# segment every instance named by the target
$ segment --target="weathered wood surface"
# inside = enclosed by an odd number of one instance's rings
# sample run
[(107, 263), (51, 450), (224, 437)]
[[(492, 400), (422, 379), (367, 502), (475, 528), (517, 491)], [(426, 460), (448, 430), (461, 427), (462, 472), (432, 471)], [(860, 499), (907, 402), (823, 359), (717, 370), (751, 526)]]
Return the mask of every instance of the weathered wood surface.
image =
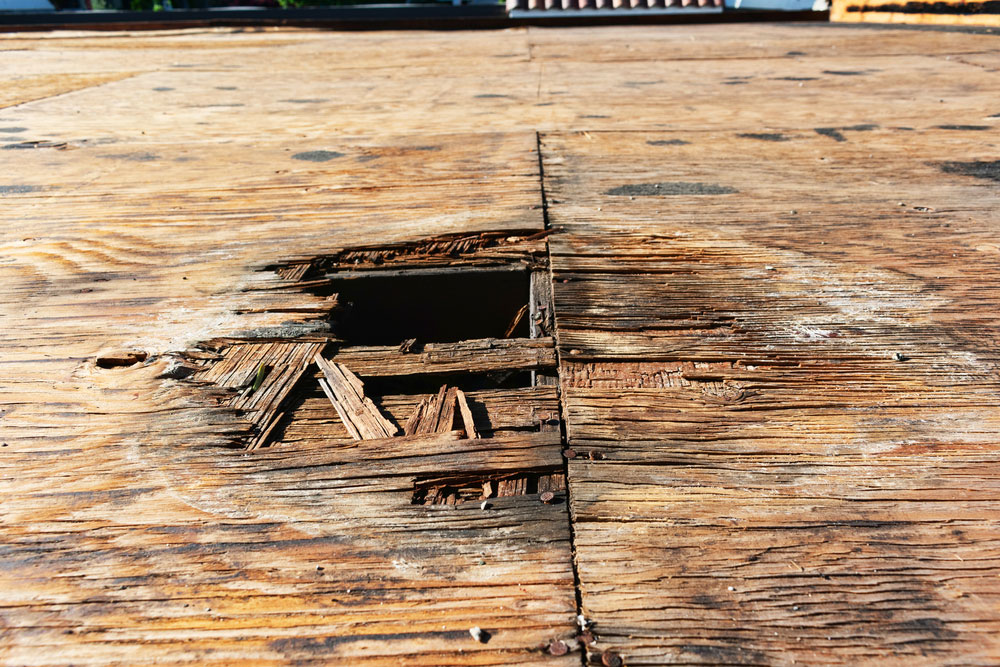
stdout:
[(570, 447), (601, 452), (600, 462), (570, 460), (569, 477), (584, 614), (596, 620), (600, 641), (620, 648), (630, 664), (683, 663), (992, 662), (999, 657), (1000, 473), (994, 454), (1000, 425), (997, 339), (1000, 259), (996, 242), (996, 185), (980, 162), (995, 130), (941, 129), (948, 116), (928, 118), (917, 130), (898, 130), (872, 109), (875, 126), (832, 133), (789, 131), (752, 137), (741, 131), (686, 134), (691, 144), (670, 146), (672, 159), (651, 158), (648, 143), (669, 141), (676, 133), (547, 134), (543, 139), (549, 218), (567, 232), (551, 239), (557, 331), (564, 361), (561, 370)]
[[(8, 664), (579, 664), (577, 612), (593, 623), (592, 653), (619, 651), (628, 665), (674, 663), (856, 664), (860, 663), (991, 664), (1000, 660), (1000, 536), (997, 460), (999, 258), (995, 201), (996, 36), (819, 26), (722, 25), (469, 33), (355, 33), (226, 30), (0, 36), (6, 107), (0, 110), (2, 245), (0, 432), (0, 660)], [(472, 264), (551, 248), (554, 296), (534, 289), (529, 312), (534, 331), (557, 339), (560, 385), (466, 391), (479, 439), (458, 432), (362, 441), (353, 440), (319, 387), (317, 373), (265, 375), (263, 393), (241, 394), (256, 365), (231, 382), (204, 377), (233, 346), (319, 345), (330, 336), (320, 317), (338, 304), (302, 289), (305, 274), (264, 270), (363, 247), (505, 231), (517, 240)], [(324, 353), (374, 385), (397, 373), (419, 373), (422, 353), (341, 349), (335, 341)], [(432, 389), (372, 396), (385, 418), (400, 427)], [(544, 341), (520, 342), (539, 381), (558, 360)], [(269, 446), (246, 452), (255, 413), (232, 403), (268, 399), (260, 405)], [(451, 482), (491, 484), (487, 510)], [(490, 362), (474, 349), (446, 373)], [(562, 425), (574, 452), (563, 467)], [(475, 625), (490, 633), (486, 644), (469, 635)]]
[(479, 373), (502, 370), (528, 370), (554, 367), (556, 362), (552, 338), (533, 339), (483, 339), (463, 341), (456, 343), (426, 343), (419, 352), (401, 352), (398, 347), (371, 347), (351, 346), (338, 351), (330, 357), (362, 375), (369, 376), (443, 374), (464, 370)]
[[(540, 425), (554, 419), (558, 425), (559, 403), (555, 387), (532, 387), (517, 389), (470, 391), (466, 393), (476, 430), (483, 437), (501, 437), (519, 432), (539, 431)], [(316, 385), (311, 393), (306, 393), (294, 407), (294, 417), (283, 428), (279, 444), (289, 446), (321, 441), (326, 447), (353, 446), (353, 440), (329, 407), (329, 402)], [(431, 394), (393, 394), (379, 396), (378, 403), (379, 409), (398, 425), (404, 425), (421, 401), (430, 398)]]
[[(426, 114), (410, 106), (411, 92), (430, 89), (397, 76), (393, 61), (416, 71), (453, 49), (451, 61), (485, 50), (484, 60), (516, 50), (524, 35), (481, 43), (479, 35), (460, 35), (443, 47), (432, 34), (348, 36), (301, 32), (252, 35), (211, 31), (165, 36), (3, 37), (3, 76), (86, 72), (97, 65), (159, 79), (131, 90), (94, 87), (5, 109), (0, 114), (4, 144), (55, 140), (66, 147), (2, 150), (3, 307), (2, 467), (1, 663), (18, 665), (175, 663), (224, 664), (578, 664), (578, 655), (550, 656), (537, 648), (558, 637), (572, 643), (577, 627), (566, 505), (542, 505), (537, 495), (496, 498), (488, 511), (476, 504), (426, 507), (411, 504), (418, 475), (496, 471), (559, 465), (559, 437), (530, 445), (530, 410), (499, 401), (524, 418), (501, 419), (488, 447), (435, 439), (357, 449), (324, 463), (306, 452), (340, 436), (309, 434), (252, 452), (230, 446), (244, 443), (248, 423), (225, 404), (232, 395), (187, 379), (162, 379), (178, 366), (166, 352), (183, 352), (199, 342), (261, 334), (293, 336), (328, 305), (261, 268), (299, 257), (335, 254), (346, 247), (476, 231), (543, 231), (535, 132), (483, 132), (482, 118), (467, 135), (415, 132), (411, 125), (374, 133), (363, 112), (388, 104), (414, 120)], [(224, 128), (256, 104), (233, 95), (263, 100), (265, 80), (283, 89), (258, 128), (248, 116)], [(134, 349), (148, 352), (147, 363), (99, 370), (93, 360)], [(325, 404), (326, 419), (340, 426), (312, 371), (303, 379)], [(491, 633), (487, 644), (475, 641), (468, 632), (475, 625)], [(360, 122), (353, 137), (333, 116)], [(354, 91), (320, 91), (333, 78)], [(298, 83), (290, 80), (306, 61), (315, 65)], [(360, 89), (360, 67), (375, 73)], [(392, 474), (393, 456), (411, 462)], [(188, 44), (221, 43), (221, 52)]]

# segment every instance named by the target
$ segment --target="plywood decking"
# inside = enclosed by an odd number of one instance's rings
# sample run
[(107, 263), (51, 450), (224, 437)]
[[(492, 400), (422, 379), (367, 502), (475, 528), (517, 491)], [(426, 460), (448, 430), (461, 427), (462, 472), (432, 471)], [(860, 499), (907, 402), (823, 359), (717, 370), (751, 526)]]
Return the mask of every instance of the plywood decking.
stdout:
[[(1000, 247), (997, 241), (997, 36), (795, 25), (720, 25), (457, 33), (347, 33), (207, 30), (138, 34), (2, 35), (0, 57), (12, 95), (0, 101), (3, 316), (0, 398), (0, 659), (7, 664), (581, 664), (581, 657), (627, 664), (988, 664), (1000, 661), (1000, 492), (998, 488)], [(532, 340), (442, 346), (443, 355), (337, 342), (322, 317), (340, 303), (305, 286), (329, 258), (394, 264), (370, 249), (483, 232), (511, 246), (456, 250), (456, 265), (546, 260), (553, 294)], [(328, 344), (324, 355), (377, 386), (381, 370), (414, 377), (507, 363), (538, 371), (535, 385), (465, 391), (478, 438), (459, 431), (369, 440), (353, 439), (301, 358)], [(247, 390), (260, 359), (224, 382), (210, 373), (235, 345), (268, 347), (268, 363), (286, 364), (257, 395)], [(376, 397), (383, 418), (400, 425), (437, 386)], [(265, 447), (247, 451), (256, 420), (274, 429)], [(463, 496), (479, 481), (488, 506)]]

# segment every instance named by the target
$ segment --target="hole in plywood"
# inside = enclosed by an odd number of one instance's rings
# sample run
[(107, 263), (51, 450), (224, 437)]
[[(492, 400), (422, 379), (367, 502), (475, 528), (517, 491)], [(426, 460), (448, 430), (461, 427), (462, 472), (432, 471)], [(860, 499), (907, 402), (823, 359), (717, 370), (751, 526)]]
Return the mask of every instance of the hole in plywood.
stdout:
[(419, 342), (451, 342), (487, 338), (523, 338), (529, 335), (528, 317), (517, 317), (528, 302), (530, 285), (530, 273), (520, 267), (493, 267), (459, 271), (436, 270), (338, 273), (319, 291), (321, 295), (337, 294), (344, 311), (334, 326), (338, 337), (350, 344), (377, 345), (399, 345), (412, 338)]
[[(245, 440), (248, 450), (276, 443), (320, 441), (333, 446), (345, 439), (377, 439), (401, 434), (420, 402), (439, 392), (443, 384), (465, 394), (465, 413), (474, 429), (471, 438), (493, 437), (495, 432), (538, 432), (558, 413), (543, 385), (551, 385), (555, 356), (551, 334), (553, 322), (545, 233), (488, 233), (429, 238), (411, 243), (345, 249), (333, 255), (296, 259), (266, 267), (278, 274), (284, 283), (267, 287), (266, 308), (246, 311), (256, 313), (307, 313), (319, 318), (335, 338), (272, 333), (259, 343), (256, 329), (247, 338), (219, 340), (210, 359), (189, 359), (193, 380), (225, 391), (218, 399), (252, 425)], [(503, 397), (516, 395), (530, 402), (527, 412)], [(305, 292), (321, 299), (302, 306), (294, 297)]]
[(442, 383), (457, 386), (465, 391), (477, 391), (493, 389), (511, 389), (531, 386), (531, 375), (529, 371), (508, 370), (483, 373), (459, 373), (435, 375), (409, 375), (374, 377), (365, 378), (366, 385), (375, 395), (418, 394), (435, 393)]

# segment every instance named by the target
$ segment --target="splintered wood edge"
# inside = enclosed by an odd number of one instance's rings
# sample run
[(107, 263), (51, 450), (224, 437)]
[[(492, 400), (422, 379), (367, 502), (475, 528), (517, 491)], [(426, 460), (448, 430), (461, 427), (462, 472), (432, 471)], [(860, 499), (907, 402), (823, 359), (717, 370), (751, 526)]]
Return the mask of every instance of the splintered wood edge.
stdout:
[(466, 432), (467, 437), (473, 439), (478, 439), (479, 437), (467, 399), (464, 393), (461, 389), (456, 388), (456, 394), (460, 412)]
[(554, 342), (550, 336), (545, 338), (485, 339), (466, 340), (456, 343), (427, 343), (420, 352), (402, 353), (397, 346), (353, 346), (340, 348), (332, 357), (332, 361), (345, 364), (361, 374), (372, 377), (409, 376), (453, 372), (469, 373), (553, 368), (557, 365)]
[(386, 419), (371, 400), (365, 395), (363, 381), (343, 364), (326, 360), (318, 351), (312, 359), (320, 369), (324, 376), (320, 381), (324, 392), (330, 400), (341, 419), (353, 437), (367, 440), (395, 436), (400, 430)]

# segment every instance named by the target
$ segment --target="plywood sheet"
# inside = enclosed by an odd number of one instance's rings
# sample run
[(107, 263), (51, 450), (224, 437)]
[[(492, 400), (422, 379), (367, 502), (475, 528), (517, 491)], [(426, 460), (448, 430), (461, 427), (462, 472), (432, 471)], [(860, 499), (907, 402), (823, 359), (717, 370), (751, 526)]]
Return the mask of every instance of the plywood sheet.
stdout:
[(1000, 260), (993, 243), (995, 182), (979, 157), (993, 130), (944, 126), (918, 130), (866, 127), (824, 132), (708, 132), (691, 135), (668, 133), (578, 133), (543, 137), (549, 219), (564, 231), (550, 238), (562, 379), (570, 446), (582, 455), (571, 461), (569, 479), (583, 607), (603, 642), (627, 655), (628, 664), (865, 662), (903, 659), (988, 661), (998, 654), (996, 615), (1000, 586), (989, 573), (997, 567), (996, 405), (1000, 392), (995, 336)]
[[(7, 83), (50, 77), (58, 88), (0, 111), (1, 281), (0, 538), (0, 661), (25, 665), (170, 663), (261, 664), (579, 664), (579, 612), (591, 626), (591, 659), (613, 650), (627, 663), (994, 663), (998, 658), (997, 398), (997, 309), (995, 36), (821, 26), (719, 25), (485, 32), (166, 31), (161, 33), (3, 35), (0, 56)], [(300, 383), (266, 405), (274, 437), (254, 453), (244, 450), (253, 416), (232, 408), (249, 377), (226, 384), (183, 373), (212, 365), (234, 340), (256, 351), (288, 338), (325, 345), (332, 297), (315, 293), (287, 261), (351, 257), (371, 271), (383, 255), (339, 251), (481, 232), (512, 241), (489, 256), (550, 245), (554, 281), (555, 340), (561, 385), (482, 388), (466, 392), (480, 439), (448, 433), (358, 442), (350, 437), (310, 371), (276, 376)], [(415, 504), (419, 491), (494, 477), (509, 487), (487, 503)], [(385, 391), (372, 399), (398, 425), (438, 388), (433, 376), (415, 389)], [(557, 498), (526, 494), (524, 471), (551, 480)], [(371, 360), (369, 386), (404, 353)], [(569, 501), (557, 479), (568, 471)]]
[[(146, 660), (226, 664), (346, 661), (351, 664), (576, 664), (578, 656), (554, 657), (537, 648), (558, 637), (572, 642), (577, 626), (566, 504), (543, 505), (536, 495), (494, 499), (486, 511), (480, 505), (412, 506), (415, 479), (423, 475), (467, 472), (473, 463), (489, 471), (549, 468), (561, 462), (559, 440), (524, 440), (538, 419), (528, 414), (498, 423), (489, 442), (469, 450), (447, 439), (406, 443), (395, 450), (406, 465), (392, 473), (385, 444), (342, 452), (343, 460), (317, 459), (317, 430), (299, 429), (281, 452), (252, 457), (231, 446), (247, 425), (215, 403), (215, 390), (163, 377), (172, 374), (172, 355), (198, 341), (252, 331), (295, 336), (324, 298), (280, 289), (288, 283), (263, 267), (291, 258), (336, 252), (347, 246), (420, 238), (446, 232), (542, 229), (534, 134), (400, 137), (354, 142), (355, 149), (310, 140), (292, 147), (271, 141), (182, 143), (165, 140), (123, 145), (85, 139), (94, 136), (69, 123), (62, 128), (80, 141), (5, 151), (4, 212), (19, 224), (5, 227), (4, 253), (5, 372), (19, 379), (3, 387), (4, 634), (2, 660), (20, 664), (132, 664)], [(148, 360), (126, 368), (98, 368), (95, 358), (128, 358), (118, 350), (142, 349)], [(485, 399), (499, 417), (512, 399)], [(11, 133), (21, 142), (38, 137), (30, 119), (27, 132)], [(320, 430), (320, 447), (338, 434)], [(283, 311), (275, 312), (276, 295), (284, 294)]]

